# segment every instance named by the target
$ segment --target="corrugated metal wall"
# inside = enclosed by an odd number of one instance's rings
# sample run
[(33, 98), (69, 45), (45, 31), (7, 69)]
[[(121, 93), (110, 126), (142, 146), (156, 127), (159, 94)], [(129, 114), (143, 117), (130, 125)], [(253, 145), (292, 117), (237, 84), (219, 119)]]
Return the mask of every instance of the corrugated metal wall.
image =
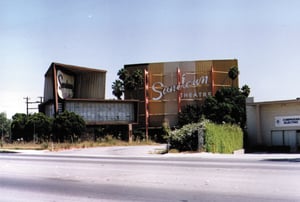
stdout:
[(53, 85), (53, 81), (52, 77), (54, 76), (50, 75), (47, 75), (46, 77), (45, 75), (44, 86), (44, 101), (47, 102), (48, 100), (52, 100), (54, 99), (53, 92), (54, 94)]
[[(154, 126), (161, 125), (161, 124), (164, 120), (165, 103), (158, 100), (156, 100), (150, 99), (158, 96), (158, 94), (150, 89), (151, 89), (153, 84), (157, 82), (161, 82), (163, 83), (165, 79), (163, 74), (164, 70), (164, 64), (162, 63), (152, 63), (148, 65), (149, 79), (149, 89), (148, 93), (149, 97), (149, 108), (148, 106), (149, 112), (149, 125), (153, 127)], [(156, 87), (158, 90), (162, 90), (162, 88), (158, 86)]]
[(105, 97), (105, 73), (97, 73), (93, 72), (91, 73), (86, 73), (78, 74), (76, 75), (75, 90), (75, 98), (95, 99), (104, 99)]
[(232, 66), (238, 66), (237, 61), (238, 60), (214, 60), (212, 61), (214, 70), (215, 86), (215, 92), (219, 89), (225, 86), (232, 86), (238, 87), (238, 78), (233, 81), (233, 84), (232, 81), (228, 76), (228, 72)]
[[(188, 85), (188, 87), (180, 86), (181, 98), (181, 102), (180, 104), (181, 108), (188, 104), (192, 104), (203, 102), (204, 98), (211, 94), (211, 73), (212, 61), (201, 61), (197, 62), (192, 61), (188, 62), (178, 62), (156, 63), (150, 63), (148, 68), (149, 72), (149, 108), (150, 120), (149, 124), (152, 126), (161, 126), (162, 122), (167, 121), (169, 122), (171, 126), (177, 124), (178, 112), (178, 97), (179, 91), (175, 88), (177, 88), (178, 79), (177, 70), (179, 67), (181, 76), (181, 85)], [(160, 85), (155, 85), (155, 90), (152, 89), (152, 85), (160, 81), (164, 87), (160, 87)], [(163, 92), (164, 88), (168, 88), (170, 92), (165, 93), (160, 97), (161, 94), (157, 91)], [(202, 84), (200, 85), (193, 85), (198, 82)]]
[(50, 117), (54, 117), (54, 105), (52, 102), (51, 104), (45, 105), (45, 115), (49, 116)]

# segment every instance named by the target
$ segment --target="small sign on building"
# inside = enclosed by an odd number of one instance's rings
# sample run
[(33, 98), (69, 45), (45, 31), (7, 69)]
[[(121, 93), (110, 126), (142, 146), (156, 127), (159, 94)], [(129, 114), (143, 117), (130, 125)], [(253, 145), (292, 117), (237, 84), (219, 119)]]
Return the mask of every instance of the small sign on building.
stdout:
[(289, 127), (300, 126), (300, 115), (296, 115), (294, 116), (279, 116), (275, 117), (275, 127)]

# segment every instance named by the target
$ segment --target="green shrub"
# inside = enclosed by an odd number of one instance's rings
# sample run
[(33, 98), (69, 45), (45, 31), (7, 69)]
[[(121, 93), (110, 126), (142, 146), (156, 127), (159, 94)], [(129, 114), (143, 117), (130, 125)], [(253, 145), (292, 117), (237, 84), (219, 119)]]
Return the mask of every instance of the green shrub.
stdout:
[(12, 118), (13, 120), (11, 125), (12, 135), (12, 140), (14, 141), (22, 139), (25, 141), (30, 141), (34, 140), (34, 142), (40, 142), (49, 141), (52, 128), (52, 122), (53, 120), (49, 117), (42, 113), (37, 113), (26, 115), (27, 114), (16, 113)]
[(206, 131), (205, 135), (205, 139), (206, 143), (205, 144), (206, 150), (207, 152), (220, 153), (231, 153), (236, 150), (243, 148), (243, 133), (240, 127), (236, 125), (226, 124), (216, 124), (208, 122), (205, 125)]
[(199, 121), (202, 115), (202, 108), (198, 105), (186, 105), (178, 115), (178, 126), (181, 127), (187, 124), (194, 123), (200, 122)]
[(65, 142), (65, 141), (70, 142), (74, 142), (78, 141), (81, 136), (85, 131), (86, 127), (84, 119), (80, 116), (73, 112), (64, 111), (64, 112), (60, 114), (54, 119), (53, 124), (52, 130), (53, 130), (54, 141)]
[(182, 128), (171, 131), (166, 129), (168, 141), (170, 145), (169, 149), (175, 149), (179, 151), (203, 151), (217, 153), (231, 153), (236, 150), (243, 148), (243, 133), (241, 129), (238, 125), (224, 124), (217, 124), (206, 121), (184, 125)]
[(185, 125), (181, 128), (173, 131), (168, 131), (167, 129), (168, 134), (167, 136), (170, 147), (169, 149), (176, 149), (180, 151), (192, 151), (203, 150), (204, 148), (204, 134), (203, 130), (204, 122), (197, 122), (199, 123), (194, 123)]

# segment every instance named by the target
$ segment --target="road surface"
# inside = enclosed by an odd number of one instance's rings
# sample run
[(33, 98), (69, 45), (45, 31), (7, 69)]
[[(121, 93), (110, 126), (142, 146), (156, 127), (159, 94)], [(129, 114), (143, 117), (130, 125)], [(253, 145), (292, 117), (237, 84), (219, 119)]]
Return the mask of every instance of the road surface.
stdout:
[(173, 155), (157, 155), (140, 157), (128, 156), (83, 156), (60, 153), (60, 154), (45, 153), (41, 154), (7, 154), (1, 153), (0, 158), (0, 201), (9, 202), (38, 202), (42, 201), (51, 202), (70, 201), (75, 202), (92, 201), (102, 201), (106, 202), (127, 201), (165, 202), (170, 201), (174, 202), (209, 201), (273, 201), (300, 201), (300, 158), (293, 158), (260, 159), (243, 157), (235, 158), (205, 158), (197, 156), (193, 157), (185, 157)]

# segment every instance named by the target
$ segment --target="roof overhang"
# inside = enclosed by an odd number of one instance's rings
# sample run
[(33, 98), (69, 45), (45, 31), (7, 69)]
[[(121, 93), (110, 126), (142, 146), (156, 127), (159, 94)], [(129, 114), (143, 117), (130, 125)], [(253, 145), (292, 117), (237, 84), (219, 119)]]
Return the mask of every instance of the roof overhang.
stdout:
[(106, 70), (102, 70), (98, 69), (85, 67), (73, 65), (69, 65), (60, 63), (53, 62), (50, 66), (45, 75), (45, 76), (50, 75), (52, 75), (53, 71), (52, 70), (54, 67), (59, 68), (61, 70), (69, 72), (76, 74), (89, 73), (104, 73), (108, 72)]

